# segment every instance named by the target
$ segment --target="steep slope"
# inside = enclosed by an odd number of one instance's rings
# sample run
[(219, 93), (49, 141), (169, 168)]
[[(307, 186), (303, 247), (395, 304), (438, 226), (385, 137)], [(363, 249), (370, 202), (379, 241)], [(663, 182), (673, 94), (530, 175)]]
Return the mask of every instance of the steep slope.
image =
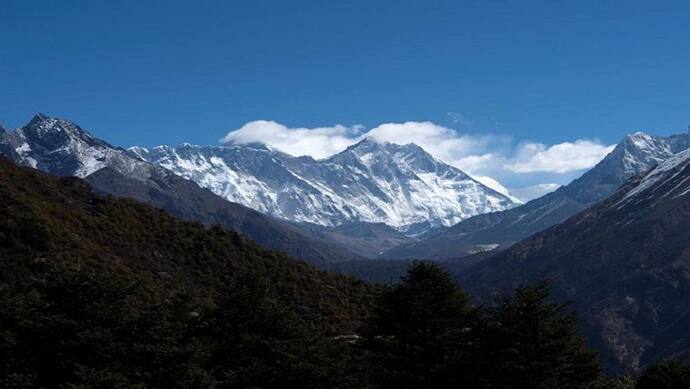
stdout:
[(198, 223), (183, 222), (155, 208), (130, 200), (95, 195), (84, 181), (73, 177), (58, 179), (33, 169), (19, 167), (0, 156), (0, 250), (3, 259), (0, 263), (0, 285), (14, 289), (33, 276), (36, 267), (44, 263), (53, 264), (67, 272), (108, 273), (143, 284), (154, 298), (165, 298), (179, 292), (190, 292), (201, 301), (213, 300), (215, 290), (235, 281), (244, 274), (267, 277), (279, 295), (303, 317), (321, 330), (336, 333), (348, 332), (356, 327), (365, 313), (370, 289), (365, 285), (350, 278), (320, 272), (311, 266), (278, 253), (266, 251), (237, 234), (220, 228), (207, 229)]
[(399, 246), (384, 253), (381, 258), (398, 259), (421, 258), (442, 259), (463, 257), (483, 251), (506, 248), (517, 241), (565, 220), (578, 212), (610, 195), (629, 178), (647, 170), (675, 153), (690, 147), (690, 135), (677, 135), (668, 137), (652, 136), (642, 133), (635, 133), (624, 138), (609, 155), (582, 176), (571, 183), (547, 195), (506, 211), (478, 215), (463, 221), (443, 232), (421, 241)]
[(690, 150), (686, 150), (666, 160), (650, 172), (635, 178), (606, 200), (557, 225), (520, 242), (509, 249), (462, 272), (459, 276), (464, 285), (485, 295), (497, 290), (506, 290), (516, 285), (543, 279), (550, 280), (559, 299), (573, 301), (586, 325), (585, 329), (591, 341), (601, 352), (605, 363), (611, 371), (636, 370), (656, 360), (672, 356), (690, 361), (690, 233)]
[(191, 180), (225, 198), (263, 212), (292, 221), (334, 226), (349, 222), (385, 223), (402, 231), (412, 230), (416, 234), (420, 232), (417, 227), (421, 224), (429, 228), (437, 226), (449, 226), (474, 215), (507, 209), (516, 205), (515, 200), (480, 183), (461, 171), (434, 158), (416, 145), (381, 144), (371, 139), (366, 139), (325, 160), (316, 160), (310, 157), (293, 157), (262, 145), (232, 145), (225, 147), (182, 145), (176, 148), (161, 146), (150, 149), (135, 147), (129, 151), (142, 159), (161, 166)]
[(82, 177), (89, 181), (97, 192), (132, 198), (157, 206), (181, 218), (201, 222), (207, 225), (219, 224), (243, 234), (267, 248), (279, 250), (315, 263), (356, 259), (360, 257), (325, 237), (314, 235), (311, 231), (274, 218), (268, 217), (243, 206), (231, 203), (159, 166), (153, 165), (132, 157), (125, 151), (96, 138), (72, 122), (37, 114), (26, 126), (15, 131), (0, 134), (0, 152), (22, 165), (40, 169), (53, 175)]

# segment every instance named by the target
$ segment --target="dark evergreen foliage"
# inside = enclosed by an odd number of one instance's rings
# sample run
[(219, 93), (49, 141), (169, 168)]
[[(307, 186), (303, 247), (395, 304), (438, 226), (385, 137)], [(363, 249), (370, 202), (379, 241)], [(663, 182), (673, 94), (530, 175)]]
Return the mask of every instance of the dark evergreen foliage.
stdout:
[(519, 387), (542, 388), (586, 388), (599, 383), (601, 378), (601, 369), (595, 353), (586, 347), (585, 339), (578, 334), (576, 313), (567, 310), (567, 304), (556, 304), (548, 301), (549, 289), (545, 282), (532, 286), (518, 288), (513, 296), (501, 296), (496, 299), (496, 304), (486, 310), (486, 321), (482, 328), (482, 352), (484, 356), (479, 358), (487, 363), (486, 368), (501, 373), (491, 376), (491, 387), (508, 388)]
[(382, 387), (427, 387), (512, 388), (519, 387), (542, 388), (583, 388), (605, 385), (595, 353), (587, 349), (583, 338), (578, 333), (575, 313), (565, 311), (565, 306), (548, 302), (548, 288), (543, 284), (518, 289), (514, 296), (498, 298), (494, 306), (475, 308), (470, 305), (469, 296), (460, 289), (448, 273), (433, 263), (415, 263), (399, 284), (386, 291), (374, 309), (369, 323), (367, 349), (371, 354), (373, 377)]
[(651, 366), (640, 377), (635, 388), (638, 389), (685, 389), (690, 388), (690, 367), (683, 364), (676, 360), (667, 360)]
[(401, 282), (383, 293), (373, 312), (366, 331), (367, 338), (366, 347), (371, 353), (374, 380), (384, 387), (412, 388), (423, 387), (456, 386), (465, 382), (472, 368), (472, 357), (479, 315), (479, 311), (471, 306), (469, 296), (459, 288), (450, 275), (436, 264), (419, 262), (413, 264)]

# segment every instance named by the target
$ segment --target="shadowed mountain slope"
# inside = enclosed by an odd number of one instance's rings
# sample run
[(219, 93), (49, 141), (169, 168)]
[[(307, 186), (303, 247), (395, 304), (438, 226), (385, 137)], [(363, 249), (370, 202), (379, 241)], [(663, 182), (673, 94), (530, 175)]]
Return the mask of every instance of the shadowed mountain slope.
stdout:
[(199, 302), (213, 301), (216, 290), (231, 284), (244, 275), (266, 278), (279, 296), (297, 313), (320, 331), (345, 334), (357, 327), (365, 314), (372, 287), (348, 277), (321, 272), (310, 265), (275, 252), (265, 250), (236, 233), (216, 227), (209, 230), (200, 224), (181, 221), (156, 208), (130, 200), (94, 195), (87, 183), (75, 177), (57, 179), (33, 169), (19, 167), (0, 156), (0, 249), (3, 259), (0, 263), (1, 284), (13, 291), (33, 276), (34, 268), (42, 263), (52, 263), (68, 271), (105, 273), (117, 275), (142, 284), (155, 299), (164, 299), (180, 292), (192, 293)]
[(636, 177), (609, 198), (565, 221), (518, 243), (509, 249), (458, 273), (461, 282), (480, 295), (487, 296), (499, 290), (509, 290), (516, 285), (547, 279), (553, 284), (556, 298), (573, 301), (585, 324), (585, 330), (593, 345), (600, 350), (605, 364), (611, 371), (636, 370), (662, 358), (675, 357), (690, 361), (690, 232), (690, 149), (668, 159), (646, 174)]

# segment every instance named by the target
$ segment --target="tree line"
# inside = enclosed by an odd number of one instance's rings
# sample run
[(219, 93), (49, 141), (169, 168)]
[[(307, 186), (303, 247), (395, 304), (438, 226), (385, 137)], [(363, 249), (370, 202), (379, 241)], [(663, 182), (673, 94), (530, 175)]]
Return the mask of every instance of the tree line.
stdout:
[(446, 271), (431, 263), (414, 263), (399, 283), (382, 290), (363, 327), (357, 333), (331, 337), (316, 333), (273, 291), (270, 282), (247, 272), (218, 292), (213, 302), (199, 302), (182, 290), (172, 298), (156, 299), (142, 285), (113, 274), (63, 269), (47, 260), (31, 264), (34, 277), (20, 288), (0, 288), (0, 383), (2, 387), (197, 388), (205, 387), (326, 388), (679, 388), (690, 386), (690, 369), (676, 361), (667, 361), (649, 368), (640, 377), (626, 376), (613, 379), (603, 376), (596, 354), (586, 346), (585, 339), (578, 334), (576, 314), (565, 305), (550, 302), (547, 284), (522, 287), (509, 296), (498, 296), (494, 304), (477, 307)]

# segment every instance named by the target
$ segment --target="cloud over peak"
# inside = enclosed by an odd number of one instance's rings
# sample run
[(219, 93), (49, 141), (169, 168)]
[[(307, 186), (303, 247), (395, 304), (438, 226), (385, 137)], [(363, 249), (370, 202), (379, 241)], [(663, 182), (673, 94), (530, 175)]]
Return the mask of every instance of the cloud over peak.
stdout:
[(535, 185), (540, 183), (529, 182), (519, 185), (520, 178), (536, 174), (565, 175), (592, 167), (614, 148), (594, 140), (580, 139), (549, 145), (536, 142), (516, 142), (511, 136), (487, 134), (463, 134), (456, 130), (427, 121), (411, 121), (400, 123), (384, 123), (368, 130), (362, 125), (347, 126), (339, 125), (312, 128), (289, 127), (275, 121), (257, 120), (245, 124), (240, 128), (230, 131), (221, 141), (225, 143), (246, 143), (261, 142), (286, 153), (297, 156), (307, 155), (317, 158), (325, 158), (337, 153), (367, 137), (383, 142), (402, 144), (415, 143), (436, 157), (475, 176), (489, 176), (502, 181), (507, 178), (520, 186)]
[(613, 150), (614, 145), (607, 146), (590, 140), (577, 140), (573, 142), (565, 142), (553, 145), (549, 147), (539, 143), (527, 143), (521, 146), (518, 153), (519, 154), (514, 163), (505, 164), (507, 169), (517, 173), (546, 172), (563, 173), (590, 168), (600, 161), (603, 157)]
[(350, 127), (339, 125), (328, 127), (306, 128), (290, 128), (274, 121), (266, 120), (258, 120), (246, 123), (238, 129), (231, 131), (220, 141), (224, 143), (235, 143), (242, 144), (260, 142), (289, 154), (297, 156), (309, 155), (315, 158), (324, 158), (341, 151), (353, 143), (353, 139), (358, 139), (364, 130), (363, 126), (356, 125)]

